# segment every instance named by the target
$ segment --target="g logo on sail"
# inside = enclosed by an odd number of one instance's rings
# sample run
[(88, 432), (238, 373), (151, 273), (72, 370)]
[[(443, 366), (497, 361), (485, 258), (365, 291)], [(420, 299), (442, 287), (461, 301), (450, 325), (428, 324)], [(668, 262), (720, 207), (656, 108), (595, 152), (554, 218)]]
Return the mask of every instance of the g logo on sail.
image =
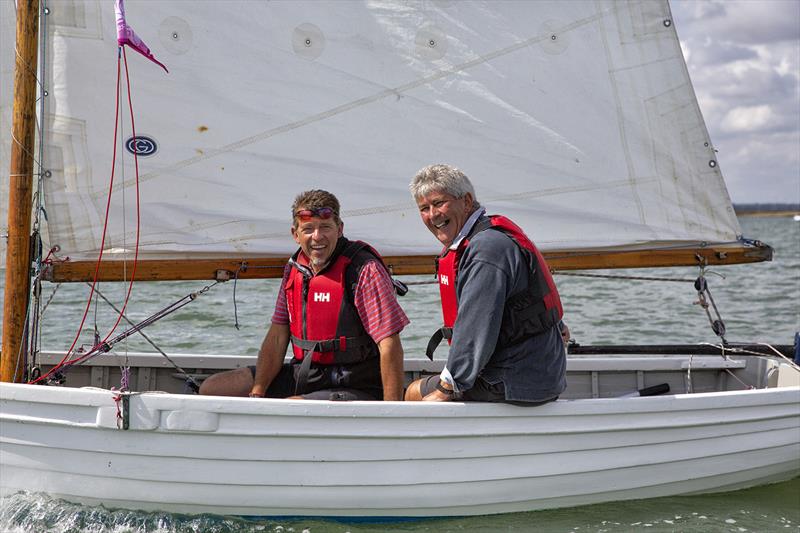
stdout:
[(128, 138), (125, 142), (126, 149), (129, 153), (145, 157), (154, 155), (158, 151), (158, 146), (155, 140), (149, 137), (140, 135), (138, 136)]

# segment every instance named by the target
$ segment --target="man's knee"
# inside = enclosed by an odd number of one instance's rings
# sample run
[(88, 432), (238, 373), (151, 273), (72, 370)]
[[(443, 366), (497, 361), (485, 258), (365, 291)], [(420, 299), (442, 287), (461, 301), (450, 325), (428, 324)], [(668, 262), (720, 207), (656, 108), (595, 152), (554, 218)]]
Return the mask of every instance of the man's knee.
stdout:
[(199, 391), (199, 395), (236, 396), (247, 396), (252, 386), (253, 382), (252, 371), (248, 368), (240, 368), (211, 375), (202, 382)]
[(406, 390), (404, 397), (404, 401), (418, 401), (422, 400), (421, 387), (423, 379), (419, 379), (411, 383)]

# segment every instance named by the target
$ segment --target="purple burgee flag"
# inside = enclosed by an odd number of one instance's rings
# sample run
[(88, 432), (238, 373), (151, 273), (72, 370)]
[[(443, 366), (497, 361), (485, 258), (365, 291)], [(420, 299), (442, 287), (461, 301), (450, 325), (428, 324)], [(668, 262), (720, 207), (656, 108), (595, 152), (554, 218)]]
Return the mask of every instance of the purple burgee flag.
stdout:
[(163, 68), (168, 73), (168, 69), (162, 63), (155, 59), (149, 48), (127, 23), (125, 17), (125, 12), (123, 0), (116, 0), (115, 5), (117, 32), (117, 41), (120, 46), (127, 45), (145, 57)]

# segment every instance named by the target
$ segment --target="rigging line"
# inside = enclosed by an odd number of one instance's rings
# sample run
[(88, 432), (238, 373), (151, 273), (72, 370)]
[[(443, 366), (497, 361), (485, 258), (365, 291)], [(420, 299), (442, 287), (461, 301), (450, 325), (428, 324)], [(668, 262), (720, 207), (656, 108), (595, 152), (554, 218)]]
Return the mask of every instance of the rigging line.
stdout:
[(52, 301), (55, 296), (56, 292), (58, 291), (62, 284), (63, 283), (57, 283), (47, 301), (44, 305), (41, 310), (40, 315), (43, 316)]
[(42, 375), (29, 383), (33, 384), (41, 382), (59, 370), (73, 351), (79, 339), (91, 305), (92, 295), (98, 279), (100, 266), (105, 247), (105, 243), (107, 232), (111, 198), (115, 173), (116, 163), (116, 151), (119, 122), (119, 87), (121, 79), (121, 54), (118, 48), (117, 75), (117, 84), (115, 110), (115, 119), (113, 141), (111, 173), (110, 174), (110, 184), (107, 197), (104, 224), (98, 257), (95, 267), (92, 286), (81, 321), (71, 345), (60, 362), (52, 367), (46, 374)]
[[(136, 179), (136, 240), (133, 263), (130, 280), (122, 308), (117, 317), (116, 321), (108, 333), (103, 340), (98, 342), (97, 339), (93, 348), (94, 352), (90, 351), (89, 354), (95, 354), (109, 350), (110, 346), (107, 342), (118, 326), (121, 321), (125, 310), (130, 300), (130, 297), (135, 279), (135, 275), (138, 262), (139, 241), (140, 233), (140, 200), (138, 162), (138, 152), (134, 143), (134, 150), (133, 150)], [(124, 47), (120, 47), (124, 64), (131, 123), (132, 135), (135, 139), (135, 123), (132, 102), (132, 96), (130, 86), (130, 81), (127, 62), (126, 52)], [(118, 342), (125, 339), (138, 329), (134, 328), (134, 331), (124, 332), (115, 337), (113, 342)], [(88, 357), (80, 357), (70, 362), (74, 363), (88, 359)], [(149, 325), (158, 319), (154, 319), (146, 324)], [(116, 154), (117, 144), (115, 143), (114, 149)], [(113, 183), (109, 190), (109, 194), (113, 188)], [(119, 102), (119, 95), (117, 99)]]
[(37, 81), (40, 89), (39, 108), (40, 108), (39, 119), (36, 123), (39, 134), (39, 160), (38, 165), (39, 187), (37, 201), (36, 228), (39, 227), (40, 216), (39, 211), (42, 206), (41, 194), (43, 190), (41, 186), (43, 174), (42, 172), (44, 165), (44, 150), (46, 137), (44, 125), (45, 117), (45, 99), (47, 95), (47, 91), (41, 80), (46, 78), (47, 66), (47, 35), (48, 15), (47, 0), (41, 0), (40, 8), (44, 16), (40, 16), (39, 21), (41, 26), (40, 37), (40, 54), (38, 67), (41, 73), (41, 79), (37, 77)]
[[(13, 130), (11, 136), (12, 141), (22, 149), (28, 157), (30, 157), (37, 167), (41, 168), (41, 164), (39, 160), (34, 153), (24, 147), (24, 144), (19, 141), (13, 133)], [(26, 177), (30, 175), (26, 173), (27, 174), (8, 174), (12, 177)], [(32, 171), (31, 174), (37, 174)]]
[(741, 385), (747, 389), (750, 390), (757, 388), (745, 382), (733, 373), (731, 370), (726, 368), (724, 371), (733, 378)]
[(669, 278), (663, 277), (633, 276), (613, 275), (595, 274), (579, 273), (559, 271), (554, 271), (553, 274), (559, 275), (580, 277), (597, 278), (618, 279), (627, 280), (650, 281), (679, 282), (688, 283), (693, 283), (696, 281), (692, 279)]
[[(186, 377), (186, 379), (199, 388), (199, 384), (182, 368), (176, 363), (140, 329), (135, 332), (141, 336), (173, 366), (177, 370)], [(121, 313), (117, 307), (98, 290), (97, 289), (97, 294), (113, 309), (121, 314), (126, 322), (133, 327), (137, 326), (125, 315)]]
[[(724, 352), (727, 351), (733, 353), (756, 355), (764, 356), (768, 356), (771, 354), (739, 348), (729, 345), (725, 346), (711, 343), (704, 342), (698, 344), (705, 345), (717, 348)], [(799, 365), (791, 359), (787, 357), (771, 345), (767, 343), (755, 343), (764, 346), (770, 349), (779, 357), (785, 360), (790, 366), (799, 371), (800, 371), (800, 365)]]
[(117, 335), (113, 339), (104, 341), (100, 344), (92, 347), (87, 353), (82, 354), (74, 359), (66, 362), (64, 366), (68, 367), (76, 364), (80, 364), (102, 353), (106, 353), (118, 342), (137, 332), (189, 304), (202, 294), (208, 291), (220, 282), (216, 282), (198, 291), (191, 293), (176, 301), (130, 328), (125, 330)]
[(734, 241), (716, 241), (712, 242), (704, 241), (693, 243), (667, 245), (663, 245), (655, 247), (649, 247), (646, 249), (613, 249), (593, 250), (569, 252), (559, 255), (555, 252), (547, 255), (547, 259), (558, 259), (574, 257), (587, 257), (601, 255), (659, 251), (680, 250), (690, 250), (695, 248), (706, 249), (710, 250), (713, 246), (720, 246), (742, 244), (743, 241), (736, 240)]
[[(121, 210), (122, 233), (122, 249), (124, 250), (122, 258), (122, 283), (128, 281), (128, 259), (127, 236), (127, 203), (126, 188), (122, 188), (121, 192), (122, 200)], [(120, 159), (120, 180), (125, 183), (125, 170), (126, 166), (124, 142), (118, 144), (119, 155)], [(120, 386), (121, 390), (127, 390), (127, 382), (126, 375), (130, 370), (126, 371), (121, 365), (120, 369), (122, 378)], [(125, 139), (124, 123), (122, 115), (123, 111), (120, 110), (121, 133), (120, 138)], [(127, 347), (127, 338), (124, 345), (125, 349), (125, 366), (128, 366)], [(121, 311), (112, 306), (113, 309), (118, 312), (118, 316), (126, 317)]]
[[(136, 242), (131, 276), (126, 295), (121, 310), (118, 315), (116, 321), (104, 339), (95, 345), (105, 345), (122, 320), (122, 316), (129, 302), (132, 289), (135, 279), (135, 275), (138, 262), (139, 241), (140, 227), (140, 212), (138, 170), (138, 161), (137, 150), (134, 144), (133, 152), (134, 156), (136, 179), (136, 218), (137, 222), (136, 233)], [(133, 137), (136, 137), (135, 130), (135, 126), (132, 102), (132, 97), (130, 89), (130, 82), (125, 48), (121, 47), (126, 79), (128, 99), (130, 113), (132, 133)], [(129, 335), (119, 338), (120, 341)], [(116, 152), (116, 143), (114, 148)], [(109, 191), (114, 187), (112, 186)]]
[[(134, 142), (134, 151), (133, 149), (136, 184), (136, 240), (132, 270), (127, 292), (122, 308), (117, 318), (116, 322), (107, 335), (103, 342), (107, 340), (116, 329), (121, 320), (130, 298), (137, 268), (140, 236), (140, 197), (139, 180), (138, 157), (138, 151)], [(126, 51), (123, 45), (121, 48), (124, 65), (132, 133), (134, 139), (136, 138), (134, 114), (133, 110), (131, 89), (128, 68)], [(109, 191), (113, 188), (113, 183)]]
[(93, 345), (99, 344), (100, 338), (97, 319), (98, 307), (98, 302), (97, 291), (98, 287), (93, 291)]
[(237, 281), (238, 283), (239, 273), (243, 271), (247, 268), (245, 263), (241, 263), (234, 275), (233, 292), (232, 296), (234, 309), (234, 326), (237, 331), (240, 330), (240, 327), (238, 319), (238, 311), (236, 297)]
[(42, 84), (37, 72), (31, 67), (30, 63), (26, 62), (22, 57), (19, 52), (18, 48), (15, 44), (15, 52), (16, 58), (15, 63), (19, 63), (24, 66), (25, 70), (29, 71), (29, 74), (33, 75), (35, 82), (41, 87)]
[(13, 382), (17, 382), (17, 377), (20, 376), (20, 368), (22, 365), (24, 350), (27, 343), (26, 341), (30, 335), (28, 331), (31, 309), (31, 302), (29, 301), (26, 307), (26, 313), (24, 321), (25, 325), (23, 329), (22, 341), (19, 346), (17, 356), (15, 362), (15, 367), (13, 377)]

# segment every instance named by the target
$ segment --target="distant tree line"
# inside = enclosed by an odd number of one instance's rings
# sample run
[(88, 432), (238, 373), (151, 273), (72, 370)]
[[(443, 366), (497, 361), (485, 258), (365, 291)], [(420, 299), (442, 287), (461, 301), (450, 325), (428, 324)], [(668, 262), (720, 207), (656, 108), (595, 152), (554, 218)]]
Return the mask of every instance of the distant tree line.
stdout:
[(759, 212), (800, 212), (800, 203), (734, 203), (733, 206), (737, 214), (741, 214)]

